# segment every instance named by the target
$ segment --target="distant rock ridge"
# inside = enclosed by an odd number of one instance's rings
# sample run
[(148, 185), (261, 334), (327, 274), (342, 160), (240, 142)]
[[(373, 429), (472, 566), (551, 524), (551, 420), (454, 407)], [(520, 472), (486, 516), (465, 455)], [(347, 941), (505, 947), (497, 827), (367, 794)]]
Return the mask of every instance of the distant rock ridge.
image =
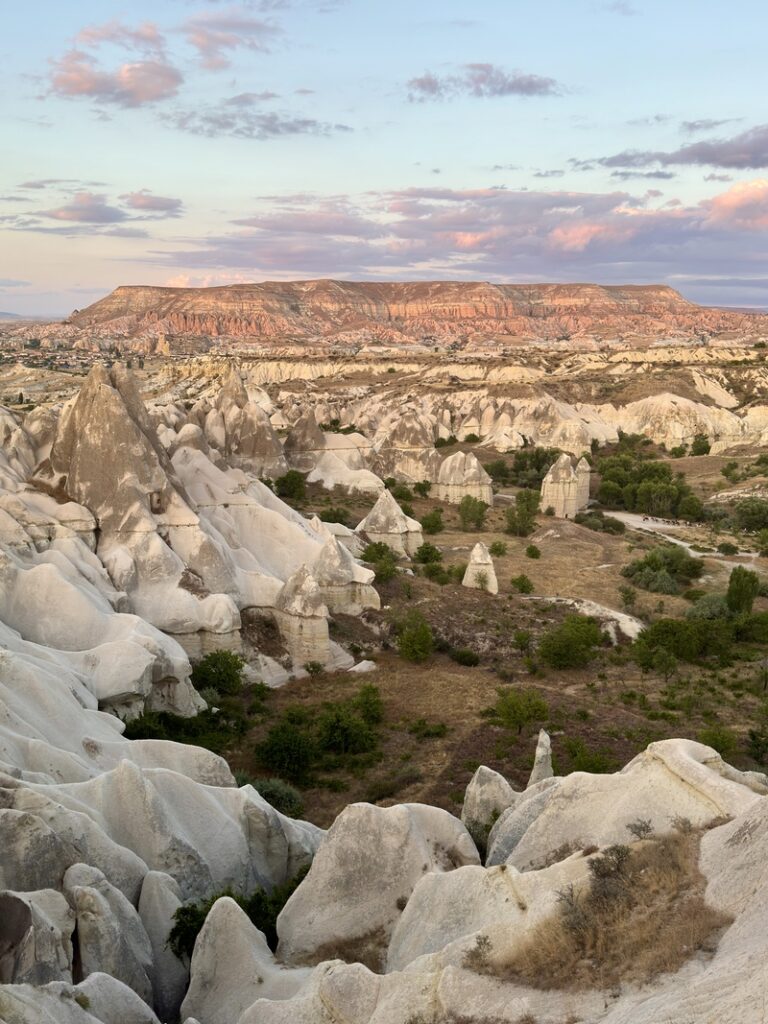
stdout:
[(208, 288), (174, 288), (147, 286), (122, 286), (84, 310), (73, 313), (63, 329), (127, 339), (151, 338), (167, 347), (170, 338), (183, 347), (183, 340), (231, 338), (278, 344), (413, 344), (465, 346), (488, 341), (538, 341), (561, 343), (587, 337), (602, 339), (679, 337), (692, 340), (706, 334), (727, 332), (758, 333), (759, 315), (696, 306), (666, 285), (537, 284), (533, 285), (441, 281), (419, 282), (363, 282), (313, 280), (290, 282), (268, 282)]

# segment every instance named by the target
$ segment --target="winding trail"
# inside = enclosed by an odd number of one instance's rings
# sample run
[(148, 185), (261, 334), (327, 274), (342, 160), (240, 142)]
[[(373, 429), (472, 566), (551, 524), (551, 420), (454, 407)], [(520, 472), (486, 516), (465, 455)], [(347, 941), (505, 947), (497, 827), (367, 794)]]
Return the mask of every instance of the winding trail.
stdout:
[(641, 514), (616, 511), (612, 511), (608, 513), (611, 517), (621, 521), (627, 526), (638, 531), (657, 534), (669, 542), (682, 547), (693, 557), (700, 558), (711, 558), (721, 565), (731, 569), (746, 563), (751, 564), (755, 570), (760, 571), (760, 567), (756, 564), (759, 556), (757, 552), (742, 551), (736, 552), (741, 561), (730, 560), (716, 551), (701, 552), (696, 550), (691, 544), (672, 533), (676, 528), (665, 521), (646, 517)]

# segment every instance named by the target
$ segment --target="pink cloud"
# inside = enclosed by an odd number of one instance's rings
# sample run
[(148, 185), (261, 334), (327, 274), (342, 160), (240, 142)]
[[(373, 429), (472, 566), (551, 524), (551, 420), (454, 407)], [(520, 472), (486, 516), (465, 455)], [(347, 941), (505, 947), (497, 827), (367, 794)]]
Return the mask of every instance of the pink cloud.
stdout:
[(102, 70), (93, 56), (82, 50), (72, 49), (54, 62), (51, 83), (52, 91), (60, 96), (69, 98), (88, 97), (100, 102), (126, 107), (136, 107), (157, 102), (175, 96), (183, 80), (181, 73), (167, 62), (160, 60), (141, 60), (122, 64), (112, 71)]
[(88, 192), (83, 192), (75, 195), (69, 203), (57, 208), (41, 211), (40, 216), (60, 221), (99, 224), (106, 224), (119, 222), (125, 220), (127, 216), (125, 212), (116, 207), (108, 205), (105, 196)]
[(196, 15), (184, 23), (182, 30), (188, 42), (197, 52), (202, 66), (209, 70), (222, 70), (230, 65), (228, 52), (238, 48), (243, 48), (253, 51), (268, 52), (280, 32), (277, 26), (266, 20), (253, 17), (240, 8), (235, 7), (219, 12), (208, 12)]
[(751, 181), (738, 183), (723, 193), (715, 197), (705, 205), (709, 211), (708, 221), (713, 224), (729, 226), (751, 231), (768, 229), (768, 179), (758, 179)]

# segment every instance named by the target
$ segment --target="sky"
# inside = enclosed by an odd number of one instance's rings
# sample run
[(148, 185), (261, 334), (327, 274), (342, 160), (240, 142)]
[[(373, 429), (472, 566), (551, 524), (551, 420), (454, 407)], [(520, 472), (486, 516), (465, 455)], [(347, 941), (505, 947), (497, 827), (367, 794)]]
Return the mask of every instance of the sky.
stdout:
[(473, 0), (129, 0), (3, 0), (0, 42), (0, 310), (27, 315), (64, 315), (124, 284), (203, 286), (272, 279), (563, 281), (670, 284), (694, 301), (714, 305), (768, 307), (768, 8), (763, 0)]

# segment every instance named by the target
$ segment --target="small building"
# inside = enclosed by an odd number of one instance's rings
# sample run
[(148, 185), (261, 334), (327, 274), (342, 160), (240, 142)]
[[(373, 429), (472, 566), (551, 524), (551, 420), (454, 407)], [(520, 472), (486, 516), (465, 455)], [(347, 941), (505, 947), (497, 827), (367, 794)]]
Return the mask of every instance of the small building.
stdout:
[(563, 453), (548, 471), (542, 482), (541, 493), (541, 508), (546, 511), (549, 507), (554, 509), (554, 515), (559, 518), (571, 518), (588, 504), (591, 468), (585, 458), (581, 458), (574, 469), (570, 455)]

